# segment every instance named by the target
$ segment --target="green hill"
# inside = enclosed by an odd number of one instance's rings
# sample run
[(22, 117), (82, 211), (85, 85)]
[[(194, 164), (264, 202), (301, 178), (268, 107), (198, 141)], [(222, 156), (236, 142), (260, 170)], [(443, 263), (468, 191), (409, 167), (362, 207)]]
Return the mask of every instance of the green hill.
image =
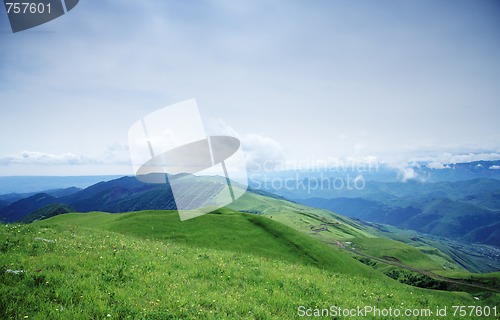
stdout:
[(296, 263), (302, 263), (349, 273), (356, 273), (372, 271), (363, 266), (339, 256), (328, 246), (308, 236), (269, 219), (251, 214), (242, 214), (230, 209), (220, 209), (214, 213), (181, 222), (176, 211), (144, 211), (120, 214), (107, 214), (99, 212), (94, 212), (85, 214), (75, 213), (54, 217), (41, 225), (56, 223), (60, 225), (83, 227), (110, 231), (140, 238), (154, 240), (181, 243), (202, 248), (230, 251), (240, 254), (250, 253), (269, 258), (276, 258)]
[[(156, 209), (167, 209), (176, 208), (170, 188), (164, 185), (151, 185), (140, 182), (135, 177), (123, 177), (118, 179), (99, 183), (82, 190), (64, 190), (61, 198), (50, 198), (56, 202), (44, 207), (45, 202), (40, 202), (38, 197), (25, 198), (17, 201), (5, 209), (18, 217), (23, 208), (37, 209), (29, 214), (21, 217), (20, 222), (29, 222), (71, 211), (85, 212), (90, 211), (121, 212)], [(352, 219), (321, 209), (316, 209), (295, 203), (264, 191), (250, 188), (246, 194), (230, 205), (236, 210), (269, 217), (303, 233), (312, 235), (325, 243), (338, 245), (337, 241), (350, 241), (354, 239), (375, 238), (392, 239), (405, 242), (404, 237), (395, 238), (391, 233), (382, 233), (368, 224), (358, 220)], [(496, 264), (491, 262), (490, 257), (481, 258), (472, 266), (468, 259), (460, 252), (455, 254), (453, 259), (449, 257), (451, 253), (444, 253), (442, 249), (428, 250), (430, 248), (418, 244), (418, 249), (428, 257), (419, 264), (424, 265), (428, 258), (435, 260), (444, 268), (455, 270), (462, 269), (455, 261), (459, 263), (470, 271), (489, 271), (496, 270)], [(190, 198), (199, 199), (201, 194), (219, 187), (220, 177), (205, 177), (183, 176), (184, 182), (183, 187)], [(432, 264), (428, 264), (427, 270), (436, 269)], [(396, 247), (399, 243), (393, 242), (391, 246)], [(405, 241), (410, 245), (416, 245), (411, 241)], [(366, 210), (369, 214), (373, 214), (372, 210)], [(397, 192), (393, 187), (391, 192)], [(367, 206), (365, 202), (361, 207)], [(460, 256), (458, 260), (455, 256)]]
[(262, 194), (252, 193), (247, 192), (228, 207), (230, 207), (239, 211), (248, 212), (264, 215), (302, 232), (315, 235), (320, 237), (326, 241), (345, 240), (352, 239), (356, 237), (374, 237), (374, 229), (366, 226), (363, 224), (327, 210), (313, 208), (286, 200), (276, 198), (272, 198)]
[(74, 212), (75, 210), (69, 206), (55, 203), (57, 204), (51, 204), (34, 211), (20, 220), (20, 222), (27, 223), (33, 222), (33, 221), (46, 219), (54, 216), (66, 213)]
[[(179, 222), (177, 212), (161, 211), (147, 211), (121, 214), (91, 213), (83, 214), (75, 213), (62, 215), (25, 225), (0, 225), (0, 318), (69, 319), (170, 319), (288, 319), (297, 318), (300, 310), (336, 307), (347, 308), (370, 306), (380, 309), (417, 310), (435, 312), (437, 307), (448, 306), (448, 316), (442, 318), (451, 318), (452, 305), (491, 306), (499, 301), (493, 296), (483, 302), (465, 293), (442, 292), (416, 288), (401, 284), (362, 264), (338, 248), (330, 246), (268, 218), (225, 209), (195, 219)], [(376, 314), (367, 313), (365, 318), (375, 318)]]
[[(448, 253), (443, 251), (447, 246), (442, 244), (438, 249), (433, 241), (412, 241), (417, 235), (416, 231), (404, 231), (394, 227), (367, 223), (342, 216), (326, 210), (313, 208), (281, 199), (270, 198), (264, 195), (252, 193), (247, 193), (230, 206), (241, 211), (248, 211), (260, 214), (282, 223), (303, 233), (308, 234), (327, 244), (342, 246), (341, 242), (363, 241), (368, 244), (362, 252), (375, 257), (380, 256), (391, 256), (404, 262), (408, 262), (411, 266), (431, 271), (445, 268), (450, 270), (463, 271), (463, 266), (469, 267), (468, 263), (460, 259), (461, 265), (457, 264)], [(395, 254), (412, 251), (414, 257), (408, 260), (404, 255)], [(455, 253), (457, 259), (469, 253)], [(383, 243), (382, 249), (377, 248), (377, 243)], [(404, 247), (404, 250), (395, 251), (391, 249)], [(392, 252), (385, 254), (378, 254), (384, 250)], [(484, 267), (488, 270), (492, 269)]]
[[(289, 198), (294, 199), (306, 205), (330, 210), (352, 218), (357, 218), (371, 222), (388, 224), (401, 228), (409, 228), (419, 232), (453, 239), (499, 246), (498, 237), (490, 226), (497, 224), (500, 217), (500, 181), (482, 178), (465, 181), (427, 183), (412, 181), (404, 183), (367, 181), (366, 186), (363, 190), (340, 190), (333, 193), (326, 190), (311, 193), (309, 198), (304, 198), (304, 194), (297, 194), (287, 190), (279, 193)], [(484, 236), (485, 231), (488, 235)]]
[(500, 221), (491, 225), (484, 227), (475, 229), (464, 236), (464, 240), (473, 241), (478, 239), (483, 243), (490, 244), (494, 245), (500, 243)]

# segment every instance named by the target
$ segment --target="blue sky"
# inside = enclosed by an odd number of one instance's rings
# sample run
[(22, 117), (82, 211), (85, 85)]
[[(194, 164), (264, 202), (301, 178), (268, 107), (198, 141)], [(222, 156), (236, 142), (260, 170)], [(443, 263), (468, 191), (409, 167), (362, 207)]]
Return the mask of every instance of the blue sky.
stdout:
[(248, 155), (254, 159), (297, 161), (349, 157), (359, 159), (370, 157), (395, 164), (421, 159), (445, 162), (500, 158), (500, 89), (500, 4), (496, 1), (148, 1), (81, 1), (79, 5), (62, 17), (34, 29), (11, 34), (4, 11), (0, 12), (0, 137), (0, 175), (45, 175), (132, 174), (127, 149), (127, 131), (131, 124), (145, 114), (185, 99), (196, 98), (207, 127), (238, 134)]

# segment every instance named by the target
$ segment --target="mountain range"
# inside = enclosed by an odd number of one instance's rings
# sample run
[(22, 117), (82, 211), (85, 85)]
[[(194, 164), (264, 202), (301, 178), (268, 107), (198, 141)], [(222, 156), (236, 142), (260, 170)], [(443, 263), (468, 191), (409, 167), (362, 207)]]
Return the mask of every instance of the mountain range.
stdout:
[[(282, 190), (259, 190), (250, 187), (242, 197), (228, 206), (236, 211), (266, 216), (300, 231), (314, 236), (327, 243), (336, 243), (340, 240), (363, 243), (364, 247), (377, 244), (361, 240), (380, 237), (392, 239), (392, 247), (400, 247), (401, 240), (406, 245), (400, 252), (419, 252), (440, 262), (439, 267), (453, 270), (459, 266), (475, 273), (499, 270), (498, 248), (483, 245), (499, 246), (500, 181), (495, 179), (476, 178), (464, 181), (421, 182), (417, 181), (399, 182), (367, 181), (363, 190), (316, 190), (310, 194), (291, 189)], [(118, 213), (145, 210), (176, 210), (175, 201), (169, 184), (150, 184), (141, 182), (134, 177), (122, 177), (117, 179), (102, 181), (83, 189), (75, 187), (48, 190), (38, 193), (8, 194), (0, 195), (0, 220), (7, 223), (14, 222), (28, 223), (66, 213), (99, 211)], [(199, 201), (218, 190), (223, 181), (217, 177), (205, 177), (196, 181), (188, 179), (183, 188), (188, 198)], [(388, 224), (397, 227), (389, 229)], [(431, 261), (426, 265), (435, 265)], [(403, 261), (403, 256), (396, 259)], [(175, 179), (175, 175), (168, 178)]]
[[(113, 180), (100, 182), (84, 189), (74, 188), (60, 189), (50, 190), (34, 194), (28, 194), (24, 197), (18, 194), (14, 195), (5, 195), (0, 197), (4, 204), (0, 211), (0, 217), (3, 222), (12, 222), (19, 221), (37, 210), (53, 204), (65, 205), (73, 209), (73, 211), (84, 212), (95, 211), (99, 210), (113, 213), (149, 209), (175, 209), (172, 192), (168, 184), (148, 184), (141, 182), (134, 177), (123, 177)], [(32, 218), (37, 219), (33, 215)]]
[(291, 189), (269, 190), (287, 198), (310, 206), (327, 209), (349, 217), (357, 218), (366, 221), (388, 224), (402, 228), (406, 228), (433, 235), (500, 246), (500, 232), (495, 227), (500, 220), (500, 181), (495, 179), (481, 178), (477, 178), (470, 180), (462, 181), (422, 182), (415, 181), (401, 182), (366, 181), (364, 189), (341, 189), (337, 190), (319, 189), (306, 193)]
[[(450, 181), (428, 182), (413, 181), (401, 182), (367, 181), (362, 189), (339, 189), (317, 188), (307, 192), (297, 189), (289, 188), (260, 190), (249, 188), (250, 193), (263, 195), (262, 199), (281, 197), (310, 206), (320, 208), (365, 221), (392, 225), (401, 228), (405, 228), (432, 235), (445, 237), (462, 241), (500, 246), (500, 232), (498, 226), (500, 222), (500, 180), (485, 178), (475, 178), (467, 181)], [(103, 211), (112, 213), (154, 209), (176, 210), (175, 202), (169, 184), (148, 184), (131, 177), (121, 178), (100, 182), (83, 189), (75, 187), (48, 190), (39, 193), (9, 194), (0, 195), (0, 220), (4, 222), (28, 222), (62, 212), (76, 211), (78, 212)], [(192, 199), (208, 196), (189, 185), (185, 187), (187, 193), (192, 193)], [(202, 182), (205, 189), (218, 188), (219, 180), (212, 178)], [(463, 171), (474, 170), (480, 163), (455, 165)], [(238, 208), (253, 213), (259, 213), (258, 207)], [(301, 182), (306, 185), (316, 180), (312, 177), (304, 177)], [(484, 163), (478, 168), (487, 168), (494, 164)]]

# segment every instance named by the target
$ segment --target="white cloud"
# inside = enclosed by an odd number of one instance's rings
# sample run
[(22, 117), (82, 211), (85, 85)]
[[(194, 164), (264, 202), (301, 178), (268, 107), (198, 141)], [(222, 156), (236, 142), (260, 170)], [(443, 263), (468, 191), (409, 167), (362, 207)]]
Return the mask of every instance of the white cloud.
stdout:
[(499, 170), (500, 169), (500, 165), (493, 165), (489, 167), (489, 169), (494, 170)]
[(34, 164), (39, 165), (59, 165), (66, 164), (73, 165), (84, 164), (88, 163), (90, 159), (80, 156), (78, 156), (72, 153), (54, 154), (47, 153), (34, 151), (24, 151), (14, 154), (6, 155), (0, 158), (0, 165), (30, 165)]
[[(496, 152), (479, 152), (457, 153), (446, 152), (442, 153), (433, 155), (432, 154), (424, 157), (413, 157), (412, 160), (415, 161), (423, 161), (434, 162), (444, 164), (465, 163), (477, 161), (485, 161), (500, 160), (500, 153)], [(418, 154), (418, 150), (415, 150), (415, 153)]]
[(415, 169), (421, 166), (417, 164), (412, 165), (407, 163), (403, 163), (396, 167), (392, 166), (389, 166), (398, 170), (398, 178), (401, 179), (401, 182), (407, 182), (413, 180), (424, 182), (425, 178), (418, 174), (418, 173)]
[(127, 147), (119, 144), (113, 144), (100, 156), (77, 155), (70, 152), (59, 154), (54, 154), (43, 152), (25, 150), (14, 154), (10, 154), (0, 157), (0, 166), (21, 165), (35, 165), (52, 166), (69, 165), (73, 166), (84, 165), (114, 165), (118, 164), (121, 165), (130, 163)]
[(235, 137), (241, 140), (242, 138), (238, 132), (231, 126), (229, 125), (221, 119), (209, 119), (205, 124), (205, 129), (207, 134), (210, 135), (225, 135)]
[(253, 133), (249, 133), (241, 136), (234, 128), (220, 119), (212, 119), (206, 123), (206, 128), (207, 134), (214, 135), (226, 135), (235, 137), (240, 139), (242, 149), (245, 155), (245, 160), (247, 165), (247, 169), (251, 171), (274, 170), (283, 166), (286, 160), (284, 148), (275, 140), (266, 136)]
[(417, 180), (419, 179), (419, 175), (417, 173), (414, 169), (414, 168), (408, 166), (404, 166), (399, 168), (399, 175), (401, 179), (402, 182), (407, 182), (411, 180)]
[(248, 134), (243, 137), (242, 142), (243, 152), (244, 150), (248, 170), (252, 171), (273, 170), (278, 168), (284, 164), (286, 158), (283, 147), (276, 141), (269, 137), (256, 134)]
[(446, 162), (451, 163), (464, 163), (485, 160), (483, 161), (494, 160), (499, 160), (500, 158), (500, 153), (469, 153), (467, 154), (449, 155), (449, 160)]
[(451, 169), (451, 166), (448, 164), (444, 164), (440, 162), (436, 161), (433, 161), (427, 165), (428, 168), (433, 169)]

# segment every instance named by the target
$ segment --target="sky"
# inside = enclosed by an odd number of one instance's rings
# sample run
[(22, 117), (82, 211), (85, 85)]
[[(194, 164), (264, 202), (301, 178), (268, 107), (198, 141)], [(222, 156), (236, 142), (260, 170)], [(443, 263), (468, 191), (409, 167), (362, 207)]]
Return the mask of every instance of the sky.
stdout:
[(140, 1), (122, 0), (94, 1), (82, 0), (72, 11), (39, 27), (16, 33), (11, 33), (4, 7), (0, 12), (0, 175), (64, 175), (133, 174), (127, 147), (128, 130), (135, 121), (156, 110), (187, 99), (195, 98), (208, 130), (236, 135), (241, 141), (244, 152), (250, 161), (312, 162), (328, 159), (372, 159), (396, 165), (418, 160), (442, 163), (500, 159), (500, 3), (496, 1), (396, 1), (300, 1), (296, 0), (250, 1), (166, 1), (162, 0)]

